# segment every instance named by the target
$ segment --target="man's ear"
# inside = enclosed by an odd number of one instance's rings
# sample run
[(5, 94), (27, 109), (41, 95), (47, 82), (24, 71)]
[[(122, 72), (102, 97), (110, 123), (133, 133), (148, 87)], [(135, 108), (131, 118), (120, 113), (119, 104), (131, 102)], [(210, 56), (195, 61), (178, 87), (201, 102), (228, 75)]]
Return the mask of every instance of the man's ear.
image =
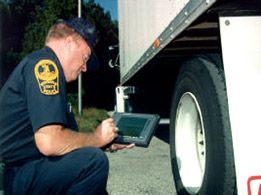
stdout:
[(65, 39), (65, 45), (67, 48), (68, 50), (69, 48), (69, 52), (70, 51), (76, 47), (76, 44), (72, 36), (67, 36)]

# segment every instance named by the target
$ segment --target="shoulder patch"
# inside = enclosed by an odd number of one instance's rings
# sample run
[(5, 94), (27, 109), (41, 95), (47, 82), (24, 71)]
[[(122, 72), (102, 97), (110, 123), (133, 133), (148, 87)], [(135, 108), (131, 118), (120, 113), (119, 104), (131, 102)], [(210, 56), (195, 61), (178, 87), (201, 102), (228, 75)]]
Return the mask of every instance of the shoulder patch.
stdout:
[(42, 94), (49, 95), (54, 95), (59, 93), (59, 72), (57, 66), (52, 60), (49, 60), (45, 59), (47, 60), (42, 60), (38, 62), (35, 66), (35, 70), (34, 68), (36, 78), (38, 82), (39, 87)]

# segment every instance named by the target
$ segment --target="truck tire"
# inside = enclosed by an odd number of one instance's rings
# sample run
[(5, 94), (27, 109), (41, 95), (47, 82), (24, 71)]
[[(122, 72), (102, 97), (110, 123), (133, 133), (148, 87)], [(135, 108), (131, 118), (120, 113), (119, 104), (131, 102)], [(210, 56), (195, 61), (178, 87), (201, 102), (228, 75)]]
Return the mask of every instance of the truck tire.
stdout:
[(170, 114), (170, 150), (172, 169), (177, 194), (208, 194), (215, 195), (227, 194), (231, 195), (236, 194), (236, 181), (232, 140), (229, 117), (226, 90), (224, 75), (222, 69), (222, 64), (215, 64), (213, 59), (199, 56), (185, 62), (180, 68), (177, 80), (173, 91)]

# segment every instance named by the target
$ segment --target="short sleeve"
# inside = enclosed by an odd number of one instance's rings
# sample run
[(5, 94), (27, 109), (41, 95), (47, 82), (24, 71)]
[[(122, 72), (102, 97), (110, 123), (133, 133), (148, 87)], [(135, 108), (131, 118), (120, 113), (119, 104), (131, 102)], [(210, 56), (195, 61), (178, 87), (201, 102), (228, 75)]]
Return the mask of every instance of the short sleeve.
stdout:
[(67, 104), (66, 97), (65, 82), (60, 77), (60, 71), (55, 61), (50, 59), (42, 59), (26, 67), (24, 72), (25, 88), (25, 93), (28, 112), (34, 132), (38, 130), (41, 127), (50, 124), (61, 124), (67, 126), (66, 108)]

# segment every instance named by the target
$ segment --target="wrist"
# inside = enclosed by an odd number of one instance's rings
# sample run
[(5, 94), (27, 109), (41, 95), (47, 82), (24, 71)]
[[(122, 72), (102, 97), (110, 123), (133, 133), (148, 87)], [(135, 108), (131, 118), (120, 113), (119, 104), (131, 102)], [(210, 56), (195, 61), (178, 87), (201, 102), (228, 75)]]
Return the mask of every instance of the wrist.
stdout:
[(105, 147), (107, 143), (103, 140), (105, 139), (101, 139), (103, 138), (97, 133), (95, 131), (93, 134), (93, 138), (92, 139), (94, 140), (96, 147), (101, 148)]

